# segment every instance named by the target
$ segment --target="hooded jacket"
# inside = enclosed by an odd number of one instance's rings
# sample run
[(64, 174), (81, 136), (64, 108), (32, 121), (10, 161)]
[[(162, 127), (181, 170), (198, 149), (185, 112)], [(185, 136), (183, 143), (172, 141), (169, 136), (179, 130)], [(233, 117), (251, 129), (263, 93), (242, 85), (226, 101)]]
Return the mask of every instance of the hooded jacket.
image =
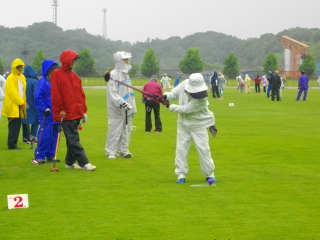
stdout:
[(0, 75), (0, 101), (3, 101), (4, 96), (5, 86), (6, 81), (5, 78)]
[[(43, 61), (42, 66), (42, 76), (39, 81), (38, 81), (36, 90), (34, 94), (35, 108), (36, 106), (39, 122), (42, 123), (44, 118), (44, 112), (48, 107), (52, 113), (51, 92), (51, 83), (46, 78), (48, 70), (54, 65), (58, 65), (55, 61), (48, 59), (47, 59)], [(54, 124), (53, 117), (51, 113), (47, 118), (46, 116), (45, 124)]]
[(269, 81), (269, 84), (271, 84), (271, 88), (274, 89), (279, 89), (281, 85), (281, 79), (279, 75), (278, 74), (274, 74), (274, 76), (273, 74)]
[[(115, 69), (110, 72), (110, 79), (107, 85), (107, 100), (108, 114), (110, 118), (125, 117), (125, 113), (126, 113), (124, 109), (120, 108), (120, 105), (126, 102), (133, 106), (131, 110), (127, 111), (127, 116), (137, 112), (134, 94), (132, 89), (120, 83), (113, 81), (116, 80), (122, 82), (128, 85), (131, 85), (131, 81), (127, 72), (130, 71), (131, 67), (129, 64), (125, 64), (122, 59), (124, 52), (118, 52), (114, 55), (115, 65)], [(127, 53), (130, 58), (131, 54)]]
[(213, 84), (217, 85), (218, 81), (218, 74), (216, 70), (213, 75), (212, 77), (211, 75), (211, 84)]
[[(26, 78), (26, 101), (28, 105), (27, 114), (27, 122), (28, 124), (37, 125), (38, 121), (37, 112), (34, 105), (34, 94), (37, 84), (37, 80), (36, 80), (38, 75), (37, 71), (31, 66), (27, 65), (24, 69), (23, 73)], [(25, 124), (25, 120), (23, 117), (20, 122)]]
[(299, 79), (299, 88), (302, 90), (308, 89), (309, 86), (308, 85), (309, 80), (307, 76), (304, 74), (302, 74)]
[[(2, 111), (2, 115), (3, 115), (10, 118), (19, 118), (19, 106), (22, 105), (26, 106), (26, 93), (25, 95), (26, 87), (26, 81), (25, 76), (16, 69), (16, 67), (20, 65), (24, 68), (24, 64), (22, 60), (18, 59), (15, 59), (12, 64), (11, 70), (11, 74), (8, 76), (5, 87), (5, 95), (3, 107)], [(21, 97), (19, 93), (19, 81), (21, 82), (23, 89), (23, 96)], [(23, 112), (21, 112), (21, 117), (24, 117)]]
[(200, 99), (195, 99), (191, 97), (189, 93), (184, 90), (189, 81), (189, 78), (181, 83), (175, 88), (174, 88), (169, 92), (164, 93), (167, 97), (168, 100), (179, 99), (179, 105), (172, 104), (171, 103), (169, 107), (170, 111), (178, 113), (178, 122), (179, 126), (189, 130), (195, 130), (201, 128), (207, 128), (215, 124), (215, 119), (213, 114), (208, 108), (209, 103), (208, 102), (207, 97)]
[(85, 95), (82, 87), (81, 80), (72, 70), (70, 67), (71, 61), (75, 58), (79, 56), (77, 53), (71, 50), (65, 50), (60, 57), (61, 67), (53, 72), (51, 78), (51, 91), (52, 109), (53, 117), (55, 122), (60, 122), (60, 111), (66, 111), (66, 116), (64, 120), (74, 120), (83, 118), (84, 114), (87, 112), (87, 108), (85, 99)]

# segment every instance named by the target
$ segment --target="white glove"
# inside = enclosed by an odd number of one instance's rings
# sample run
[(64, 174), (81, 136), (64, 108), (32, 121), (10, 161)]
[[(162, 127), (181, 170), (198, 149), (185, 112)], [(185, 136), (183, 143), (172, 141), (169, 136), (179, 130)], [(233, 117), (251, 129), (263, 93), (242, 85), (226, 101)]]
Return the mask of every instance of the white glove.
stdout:
[(127, 110), (127, 111), (132, 109), (132, 106), (128, 103), (124, 101), (120, 106), (120, 108), (125, 109), (123, 110)]
[(84, 124), (88, 121), (88, 117), (86, 113), (85, 115), (84, 113), (82, 123)]

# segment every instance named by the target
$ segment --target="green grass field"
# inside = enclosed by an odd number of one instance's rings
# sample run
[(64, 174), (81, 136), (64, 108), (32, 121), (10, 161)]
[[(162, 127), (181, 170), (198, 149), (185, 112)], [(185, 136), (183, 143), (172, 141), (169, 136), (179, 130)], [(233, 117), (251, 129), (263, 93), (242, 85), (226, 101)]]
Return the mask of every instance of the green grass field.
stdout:
[[(215, 114), (218, 131), (216, 138), (210, 137), (211, 150), (216, 166), (215, 174), (218, 182), (215, 187), (190, 187), (194, 184), (206, 184), (205, 179), (200, 170), (196, 151), (193, 144), (189, 154), (189, 173), (184, 184), (175, 184), (174, 166), (177, 116), (164, 107), (161, 111), (163, 126), (163, 133), (144, 134), (144, 108), (139, 95), (136, 99), (139, 111), (134, 118), (134, 124), (137, 128), (133, 131), (130, 150), (135, 157), (128, 160), (122, 159), (110, 160), (105, 157), (104, 148), (106, 137), (106, 89), (85, 89), (87, 100), (89, 120), (80, 133), (82, 143), (92, 164), (97, 166), (97, 170), (92, 172), (64, 168), (63, 162), (56, 164), (61, 172), (55, 173), (48, 171), (52, 164), (33, 165), (30, 161), (33, 157), (33, 152), (27, 145), (19, 144), (21, 151), (6, 150), (7, 125), (0, 128), (0, 215), (0, 239), (101, 239), (124, 240), (189, 239), (202, 240), (227, 239), (320, 239), (320, 188), (319, 155), (320, 130), (318, 124), (319, 114), (320, 90), (311, 88), (307, 101), (294, 101), (297, 89), (285, 89), (282, 102), (271, 102), (264, 93), (247, 95), (235, 93), (235, 89), (225, 89), (224, 100), (209, 98), (210, 108)], [(30, 207), (26, 209), (7, 210), (7, 194), (28, 194)], [(59, 147), (59, 159), (63, 160), (66, 152), (64, 136)], [(2, 117), (0, 124), (5, 124), (7, 119)], [(229, 107), (229, 103), (234, 103), (234, 107)]]

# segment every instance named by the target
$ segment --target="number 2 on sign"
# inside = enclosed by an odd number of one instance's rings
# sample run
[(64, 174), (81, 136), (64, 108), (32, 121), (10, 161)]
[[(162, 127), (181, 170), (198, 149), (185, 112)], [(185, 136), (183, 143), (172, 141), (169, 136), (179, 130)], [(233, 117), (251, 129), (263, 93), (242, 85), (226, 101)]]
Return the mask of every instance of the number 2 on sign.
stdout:
[(15, 202), (18, 201), (15, 205), (14, 208), (22, 208), (23, 206), (23, 202), (22, 204), (23, 198), (19, 196), (15, 197), (14, 200)]

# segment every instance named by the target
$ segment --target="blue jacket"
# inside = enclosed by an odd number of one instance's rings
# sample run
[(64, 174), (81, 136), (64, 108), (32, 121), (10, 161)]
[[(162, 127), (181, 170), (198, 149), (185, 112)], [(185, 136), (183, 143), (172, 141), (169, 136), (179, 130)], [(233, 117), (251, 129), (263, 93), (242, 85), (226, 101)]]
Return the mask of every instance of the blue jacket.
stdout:
[[(29, 107), (28, 106), (27, 113), (27, 123), (30, 124), (34, 125), (38, 124), (38, 118), (36, 109), (34, 103), (34, 93), (36, 89), (37, 84), (37, 80), (36, 80), (38, 75), (37, 71), (32, 67), (28, 64), (24, 69), (23, 73), (26, 78), (26, 101)], [(24, 117), (23, 119), (22, 117), (21, 122), (21, 123), (25, 123)]]
[(178, 77), (175, 79), (174, 86), (175, 87), (179, 85), (180, 79)]
[(309, 80), (307, 76), (304, 74), (302, 74), (299, 79), (299, 88), (302, 90), (308, 89), (309, 86), (308, 85)]
[(48, 70), (55, 64), (58, 64), (54, 61), (49, 59), (47, 59), (43, 61), (42, 66), (42, 76), (38, 82), (37, 84), (37, 88), (34, 94), (35, 106), (37, 110), (39, 121), (41, 123), (43, 122), (45, 109), (49, 108), (51, 112), (51, 113), (47, 118), (46, 116), (45, 124), (60, 124), (58, 123), (60, 122), (54, 123), (52, 113), (51, 92), (51, 83), (46, 78)]
[(217, 85), (218, 81), (218, 74), (216, 70), (213, 75), (212, 77), (211, 75), (211, 84), (213, 84)]

